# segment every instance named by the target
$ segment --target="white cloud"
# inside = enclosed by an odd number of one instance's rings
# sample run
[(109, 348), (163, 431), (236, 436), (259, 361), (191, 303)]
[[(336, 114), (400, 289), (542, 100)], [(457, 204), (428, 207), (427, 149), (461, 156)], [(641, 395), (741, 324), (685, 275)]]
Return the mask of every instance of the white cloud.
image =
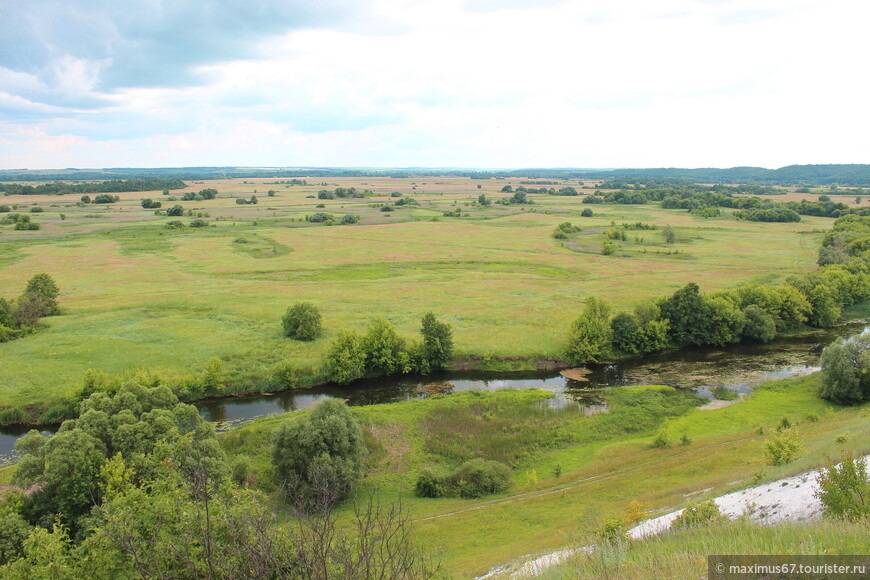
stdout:
[[(323, 14), (309, 20), (319, 28), (286, 25), (282, 35), (275, 26), (259, 37), (244, 29), (244, 49), (210, 51), (205, 35), (196, 34), (195, 53), (173, 67), (164, 84), (103, 86), (107, 67), (121, 82), (167, 61), (123, 63), (124, 53), (100, 57), (60, 52), (52, 61), (54, 76), (0, 68), (0, 120), (40, 130), (39, 136), (6, 131), (17, 147), (0, 147), (0, 162), (7, 166), (295, 165), (566, 166), (724, 166), (740, 164), (776, 166), (799, 162), (862, 162), (862, 136), (868, 128), (864, 113), (863, 26), (870, 8), (845, 0), (823, 3), (782, 0), (673, 0), (652, 3), (638, 0), (523, 2), (381, 0), (370, 5), (365, 18), (349, 22)], [(212, 34), (225, 19), (214, 17), (207, 24)], [(151, 31), (155, 38), (164, 38), (168, 31)], [(40, 157), (50, 145), (52, 157)]]

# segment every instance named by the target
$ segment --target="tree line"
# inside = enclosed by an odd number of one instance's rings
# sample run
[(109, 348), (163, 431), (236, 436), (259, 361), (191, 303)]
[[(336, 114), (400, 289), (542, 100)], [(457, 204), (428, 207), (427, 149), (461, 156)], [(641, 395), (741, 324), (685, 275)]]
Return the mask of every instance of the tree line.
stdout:
[(836, 220), (833, 230), (826, 235), (819, 253), (820, 268), (809, 273), (791, 276), (782, 284), (750, 284), (702, 295), (698, 284), (690, 283), (670, 295), (638, 304), (632, 312), (622, 312), (613, 317), (608, 303), (596, 297), (588, 298), (581, 313), (569, 329), (565, 356), (571, 364), (580, 365), (601, 360), (615, 354), (638, 354), (691, 345), (723, 346), (746, 340), (768, 342), (778, 334), (805, 324), (814, 327), (830, 327), (839, 321), (846, 307), (870, 300), (870, 217), (849, 215)]
[(430, 578), (438, 571), (438, 563), (427, 557), (411, 536), (408, 520), (400, 507), (383, 505), (375, 498), (357, 500), (351, 533), (338, 526), (332, 509), (336, 502), (348, 496), (362, 472), (362, 431), (341, 400), (326, 400), (308, 414), (291, 417), (276, 431), (273, 450), (275, 482), (282, 490), (293, 519), (280, 524), (266, 496), (247, 487), (245, 463), (229, 464), (212, 426), (204, 421), (195, 407), (181, 403), (167, 387), (148, 388), (130, 381), (113, 395), (98, 391), (80, 403), (76, 418), (64, 422), (56, 435), (44, 436), (34, 429), (16, 443), (19, 462), (11, 486), (3, 489), (0, 504), (0, 576), (11, 579), (108, 577), (113, 578), (370, 578), (372, 569), (382, 578)]
[(0, 182), (0, 190), (8, 195), (54, 195), (123, 192), (181, 189), (187, 186), (182, 180), (173, 178), (166, 179), (158, 178), (150, 179), (138, 178), (140, 179), (113, 180), (77, 183), (58, 182), (56, 181), (34, 186), (25, 184)]

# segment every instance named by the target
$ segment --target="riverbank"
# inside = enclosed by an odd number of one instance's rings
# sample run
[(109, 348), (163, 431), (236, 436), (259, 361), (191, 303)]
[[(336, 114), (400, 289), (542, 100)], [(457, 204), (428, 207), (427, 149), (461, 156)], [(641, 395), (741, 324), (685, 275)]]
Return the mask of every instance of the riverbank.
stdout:
[[(870, 430), (864, 408), (847, 408), (829, 404), (817, 397), (820, 374), (762, 384), (739, 404), (713, 411), (687, 410), (667, 418), (651, 419), (669, 406), (655, 389), (615, 389), (605, 392), (610, 413), (585, 417), (577, 410), (546, 406), (547, 394), (534, 391), (519, 392), (467, 393), (412, 402), (354, 407), (352, 411), (366, 430), (368, 475), (359, 487), (362, 495), (376, 491), (385, 502), (401, 500), (420, 539), (443, 556), (450, 577), (467, 578), (529, 552), (548, 553), (568, 544), (589, 545), (603, 517), (622, 513), (633, 499), (647, 504), (653, 514), (669, 513), (683, 506), (689, 494), (703, 488), (716, 495), (793, 475), (822, 464), (824, 456), (870, 447)], [(415, 498), (412, 491), (421, 468), (448, 468), (461, 459), (458, 452), (509, 462), (513, 484), (508, 493), (479, 500)], [(271, 494), (269, 449), (272, 431), (284, 417), (258, 420), (220, 436), (231, 461), (245, 461), (250, 478)], [(769, 435), (785, 416), (795, 425), (806, 451), (791, 464), (776, 467), (763, 466), (764, 448)], [(613, 421), (629, 430), (613, 433), (600, 426)], [(664, 434), (664, 446), (653, 446), (659, 434)], [(345, 505), (339, 511), (346, 517), (353, 507)], [(631, 402), (612, 397), (624, 394), (633, 397)]]

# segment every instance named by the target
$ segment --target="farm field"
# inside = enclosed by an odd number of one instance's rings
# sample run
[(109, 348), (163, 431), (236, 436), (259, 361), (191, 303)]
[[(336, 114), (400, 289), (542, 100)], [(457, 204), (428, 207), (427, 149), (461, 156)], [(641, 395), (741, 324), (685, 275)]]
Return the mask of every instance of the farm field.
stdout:
[[(48, 272), (60, 286), (62, 315), (46, 319), (47, 328), (25, 338), (0, 345), (0, 358), (12, 369), (0, 387), (0, 407), (42, 405), (65, 398), (91, 368), (115, 374), (147, 367), (173, 377), (200, 372), (213, 356), (222, 360), (234, 391), (259, 390), (277, 362), (289, 360), (313, 378), (331, 340), (341, 328), (363, 330), (374, 316), (388, 318), (405, 337), (417, 335), (421, 316), (430, 311), (453, 327), (458, 359), (480, 359), (475, 364), (512, 356), (521, 359), (515, 365), (533, 367), (536, 359), (560, 357), (567, 328), (588, 295), (606, 299), (618, 313), (641, 300), (666, 295), (690, 282), (698, 282), (704, 293), (749, 282), (776, 282), (814, 267), (821, 237), (834, 220), (805, 216), (799, 224), (737, 222), (727, 209), (720, 218), (703, 218), (653, 205), (582, 205), (582, 196), (594, 192), (594, 184), (571, 182), (581, 196), (528, 195), (533, 204), (478, 206), (480, 193), (493, 201), (511, 196), (500, 189), (517, 180), (449, 178), (319, 178), (301, 186), (264, 179), (191, 182), (185, 191), (120, 193), (118, 204), (77, 205), (77, 196), (5, 196), (0, 201), (22, 214), (39, 205), (43, 212), (28, 214), (43, 227), (38, 231), (14, 231), (11, 226), (0, 226), (0, 296), (14, 298), (33, 274)], [(324, 315), (324, 334), (311, 344), (283, 339), (279, 320), (288, 306), (303, 299), (314, 303)], [(636, 223), (674, 227), (677, 242), (667, 245), (658, 230), (630, 231), (613, 256), (602, 255), (603, 232), (613, 224)], [(317, 192), (340, 187), (372, 190), (367, 198), (317, 199)], [(176, 204), (184, 207), (184, 217), (159, 216), (139, 204), (147, 197), (162, 202), (164, 210)], [(215, 187), (218, 199), (174, 202), (168, 198)], [(583, 230), (563, 241), (552, 238), (554, 227), (567, 220)], [(317, 211), (334, 215), (336, 226), (304, 221)], [(417, 201), (386, 213), (380, 208), (407, 196)], [(337, 225), (344, 214), (359, 215), (359, 224)], [(258, 204), (237, 204), (235, 198), (257, 196)], [(186, 227), (170, 230), (165, 223), (179, 219)], [(195, 218), (207, 221), (207, 227), (188, 227)], [(593, 217), (580, 217), (581, 210), (592, 207)], [(459, 217), (444, 217), (444, 211), (458, 211)]]

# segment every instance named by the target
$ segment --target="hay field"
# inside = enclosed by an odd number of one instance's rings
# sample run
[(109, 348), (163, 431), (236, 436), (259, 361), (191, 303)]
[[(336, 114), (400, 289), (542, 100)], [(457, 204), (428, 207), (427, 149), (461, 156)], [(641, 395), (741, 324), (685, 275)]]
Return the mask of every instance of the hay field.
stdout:
[[(229, 380), (254, 388), (276, 362), (286, 359), (314, 371), (339, 328), (364, 329), (376, 315), (390, 319), (406, 337), (417, 335), (421, 315), (429, 311), (453, 325), (457, 349), (462, 356), (537, 358), (559, 355), (567, 328), (588, 295), (603, 297), (618, 311), (631, 308), (638, 301), (667, 294), (691, 281), (710, 291), (750, 281), (774, 282), (814, 267), (821, 236), (834, 220), (805, 217), (799, 224), (768, 224), (734, 221), (727, 209), (721, 218), (701, 219), (679, 210), (663, 210), (657, 206), (581, 205), (585, 190), (575, 181), (580, 197), (529, 195), (534, 205), (476, 205), (480, 193), (494, 200), (512, 195), (500, 189), (518, 180), (446, 178), (309, 178), (307, 187), (263, 179), (189, 182), (187, 190), (170, 192), (173, 196), (210, 187), (219, 190), (218, 200), (172, 202), (158, 192), (120, 193), (121, 202), (102, 206), (76, 204), (78, 196), (5, 196), (0, 203), (19, 206), (13, 212), (26, 213), (36, 204), (45, 211), (29, 215), (43, 227), (38, 231), (13, 231), (12, 225), (0, 226), (0, 296), (11, 298), (20, 293), (30, 275), (49, 272), (61, 287), (62, 316), (45, 319), (48, 328), (26, 338), (0, 345), (0, 358), (8, 371), (0, 388), (0, 406), (36, 405), (63, 397), (89, 367), (115, 373), (138, 368), (158, 368), (177, 373), (199, 372), (213, 355), (224, 360)], [(324, 314), (324, 336), (309, 345), (281, 338), (280, 319), (287, 307), (299, 300), (313, 301)], [(630, 232), (614, 256), (601, 255), (603, 232), (613, 224), (640, 222), (674, 226), (678, 242), (666, 245), (659, 230)], [(373, 196), (362, 199), (317, 200), (316, 191), (340, 186), (372, 190)], [(360, 215), (360, 224), (327, 226), (304, 221), (316, 211)], [(177, 203), (193, 214), (179, 218), (159, 216), (139, 205), (146, 196), (162, 202), (164, 209)], [(568, 241), (552, 239), (553, 228), (568, 220), (584, 230)], [(378, 205), (393, 202), (392, 192), (415, 197), (417, 204), (382, 213)], [(188, 225), (199, 214), (210, 227), (167, 230), (165, 222), (178, 219)], [(235, 197), (257, 195), (257, 205), (237, 205)], [(463, 217), (443, 217), (443, 211), (458, 209)], [(587, 206), (594, 210), (594, 217), (579, 217)]]

